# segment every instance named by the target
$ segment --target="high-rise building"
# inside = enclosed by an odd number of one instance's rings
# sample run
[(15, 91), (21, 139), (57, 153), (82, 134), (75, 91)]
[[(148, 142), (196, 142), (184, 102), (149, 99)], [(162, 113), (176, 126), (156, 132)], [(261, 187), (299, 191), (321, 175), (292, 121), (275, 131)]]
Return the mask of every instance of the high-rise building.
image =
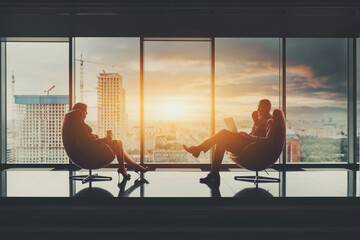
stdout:
[(122, 76), (117, 73), (104, 73), (99, 73), (98, 80), (98, 85), (97, 89), (98, 97), (98, 133), (99, 137), (105, 137), (108, 130), (112, 130), (113, 134), (113, 138), (124, 141), (126, 136), (127, 128), (127, 116), (125, 106), (126, 108), (126, 92), (122, 85)]
[(10, 160), (15, 163), (68, 163), (68, 158), (62, 144), (62, 139), (61, 135), (62, 123), (69, 106), (69, 95), (15, 95), (15, 130), (14, 143), (12, 143), (12, 151), (14, 151), (14, 159)]
[(301, 162), (301, 142), (298, 135), (295, 132), (295, 131), (291, 129), (287, 129), (286, 132), (286, 158), (287, 162)]

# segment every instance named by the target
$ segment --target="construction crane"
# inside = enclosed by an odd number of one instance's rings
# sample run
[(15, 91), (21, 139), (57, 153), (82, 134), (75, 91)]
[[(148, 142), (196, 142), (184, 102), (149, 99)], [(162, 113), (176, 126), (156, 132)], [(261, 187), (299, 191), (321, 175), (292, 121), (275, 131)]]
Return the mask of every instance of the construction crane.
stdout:
[(11, 160), (14, 164), (15, 160), (15, 140), (15, 80), (14, 73), (12, 70), (11, 82), (12, 86), (11, 90), (12, 102), (12, 124), (11, 122), (12, 128), (12, 147), (11, 156)]
[(83, 76), (83, 63), (84, 63), (82, 55), (82, 53), (79, 62), (80, 60), (80, 102), (83, 102), (83, 89), (84, 85)]
[(84, 83), (83, 74), (83, 68), (84, 62), (88, 63), (101, 65), (106, 66), (113, 68), (122, 69), (119, 67), (114, 65), (106, 64), (94, 61), (84, 60), (83, 58), (83, 54), (81, 54), (80, 57), (80, 59), (75, 59), (75, 61), (79, 61), (80, 63), (80, 102), (83, 102)]
[(52, 86), (52, 87), (47, 90), (44, 90), (45, 94), (46, 92), (48, 96), (50, 92), (50, 91), (54, 89), (55, 87), (55, 85)]

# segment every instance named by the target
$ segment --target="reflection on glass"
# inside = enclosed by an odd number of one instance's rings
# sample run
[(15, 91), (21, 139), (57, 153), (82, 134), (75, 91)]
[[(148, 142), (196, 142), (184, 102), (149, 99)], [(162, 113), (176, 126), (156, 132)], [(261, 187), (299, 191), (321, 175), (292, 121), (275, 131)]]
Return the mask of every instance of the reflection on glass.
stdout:
[[(264, 38), (260, 39), (246, 38), (216, 38), (215, 47), (216, 51), (215, 74), (216, 72), (215, 89), (215, 112), (216, 132), (226, 128), (224, 118), (233, 117), (239, 131), (250, 132), (253, 124), (251, 116), (252, 112), (257, 109), (257, 105), (260, 99), (267, 98), (272, 102), (272, 110), (279, 107), (279, 39), (275, 38)], [(224, 155), (224, 162), (232, 162), (228, 154)]]
[(75, 58), (76, 66), (76, 91), (75, 102), (85, 102), (88, 106), (88, 115), (86, 121), (88, 125), (92, 127), (93, 133), (98, 135), (101, 138), (106, 137), (106, 130), (112, 130), (114, 139), (121, 140), (126, 152), (135, 161), (139, 162), (140, 158), (140, 134), (139, 130), (140, 114), (140, 89), (139, 58), (140, 54), (139, 38), (76, 38), (75, 42), (76, 46)]
[(68, 163), (68, 158), (63, 148), (61, 137), (61, 126), (63, 118), (68, 109), (69, 98), (68, 77), (68, 43), (59, 43), (9, 42), (6, 44), (7, 50), (7, 155), (7, 163)]
[(197, 159), (184, 151), (182, 144), (193, 145), (197, 145), (210, 135), (211, 106), (210, 55), (210, 42), (174, 42), (156, 41), (144, 43), (144, 90), (145, 154), (144, 158), (146, 162), (169, 163), (197, 163), (202, 162), (209, 163), (209, 153), (200, 155)]
[(287, 162), (346, 162), (348, 153), (347, 150), (347, 64), (347, 45), (346, 39), (287, 39), (286, 60), (287, 72), (286, 76), (287, 80), (287, 149)]

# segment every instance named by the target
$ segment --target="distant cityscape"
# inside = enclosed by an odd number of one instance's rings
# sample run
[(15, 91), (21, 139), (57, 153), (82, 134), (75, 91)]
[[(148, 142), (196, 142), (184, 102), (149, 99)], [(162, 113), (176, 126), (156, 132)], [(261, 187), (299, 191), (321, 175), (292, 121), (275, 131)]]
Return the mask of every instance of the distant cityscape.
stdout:
[[(69, 160), (62, 146), (61, 133), (62, 121), (69, 107), (68, 95), (50, 95), (48, 91), (46, 95), (14, 95), (13, 100), (9, 105), (14, 114), (14, 119), (7, 122), (7, 162), (12, 163), (68, 163)], [(334, 121), (330, 115), (327, 119), (317, 120), (287, 120), (287, 134), (286, 157), (288, 162), (341, 162), (347, 160), (347, 128), (346, 121)], [(153, 163), (209, 163), (210, 157), (210, 151), (205, 154), (201, 154), (199, 158), (195, 158), (183, 150), (182, 144), (197, 145), (210, 136), (210, 121), (161, 120), (149, 121), (145, 120), (145, 161)], [(97, 96), (97, 121), (86, 121), (100, 137), (104, 137), (107, 130), (112, 130), (115, 138), (123, 141), (127, 153), (136, 161), (140, 162), (140, 130), (139, 123), (129, 123), (126, 108), (126, 90), (123, 86), (123, 77), (118, 73), (104, 73), (98, 73)], [(252, 121), (233, 117), (239, 130), (249, 132), (252, 126)], [(222, 118), (216, 120), (216, 131), (225, 128)], [(225, 157), (224, 162), (231, 163), (228, 153)]]

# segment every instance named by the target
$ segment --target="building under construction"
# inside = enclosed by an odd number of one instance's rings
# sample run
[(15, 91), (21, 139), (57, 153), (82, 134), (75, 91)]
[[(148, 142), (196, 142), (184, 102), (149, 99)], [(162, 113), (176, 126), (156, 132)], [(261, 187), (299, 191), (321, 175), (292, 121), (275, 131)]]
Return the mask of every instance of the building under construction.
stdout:
[(126, 99), (126, 92), (123, 87), (122, 76), (117, 73), (107, 73), (103, 72), (98, 75), (98, 84), (97, 88), (98, 100), (98, 131), (99, 137), (106, 137), (106, 130), (112, 130), (114, 138), (120, 140), (125, 141), (127, 126)]
[(62, 123), (64, 117), (68, 110), (69, 99), (69, 95), (15, 95), (15, 131), (14, 142), (12, 146), (14, 153), (13, 163), (68, 163), (69, 160), (63, 148), (61, 135)]

